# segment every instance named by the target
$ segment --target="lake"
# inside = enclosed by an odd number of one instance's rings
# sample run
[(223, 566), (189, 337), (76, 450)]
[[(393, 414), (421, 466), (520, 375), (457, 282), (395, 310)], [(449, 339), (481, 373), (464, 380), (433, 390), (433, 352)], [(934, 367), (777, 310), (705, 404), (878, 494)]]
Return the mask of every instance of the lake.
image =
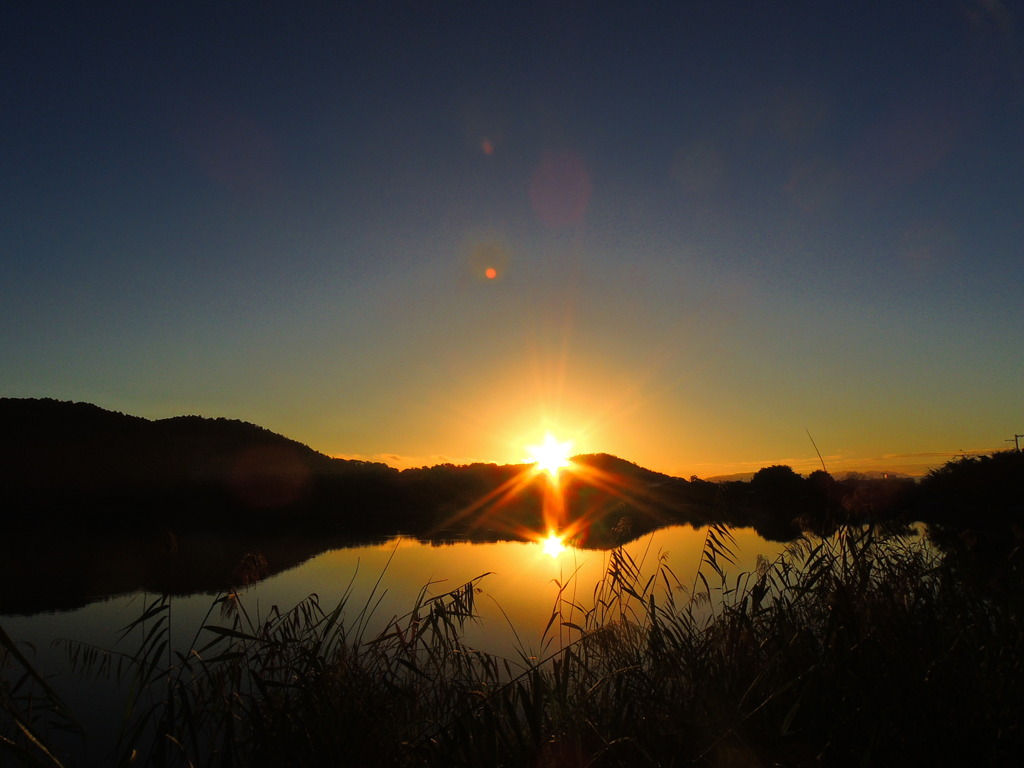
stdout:
[[(331, 549), (238, 591), (242, 604), (257, 622), (277, 607), (283, 612), (315, 593), (324, 609), (331, 610), (348, 591), (346, 618), (352, 622), (364, 606), (369, 608), (368, 637), (383, 628), (392, 617), (406, 615), (422, 592), (426, 597), (441, 595), (485, 574), (475, 590), (478, 620), (466, 625), (465, 640), (469, 646), (516, 661), (521, 655), (542, 655), (544, 631), (559, 598), (586, 608), (592, 604), (593, 589), (609, 568), (610, 551), (567, 548), (554, 553), (538, 542), (430, 543), (401, 537), (370, 545)], [(118, 642), (119, 630), (140, 616), (153, 593), (135, 592), (114, 596), (102, 596), (82, 608), (25, 615), (0, 615), (0, 624), (12, 639), (27, 648), (38, 669), (53, 676), (52, 682), (95, 739), (102, 741), (115, 736), (122, 698), (114, 682), (70, 673), (65, 639), (129, 654), (137, 648), (138, 638)], [(707, 529), (678, 526), (661, 529), (627, 544), (624, 549), (647, 576), (654, 574), (661, 562), (669, 568), (683, 587), (690, 589), (696, 580)], [(201, 625), (221, 621), (219, 607), (210, 612), (217, 592), (204, 592), (171, 598), (172, 643), (183, 651), (194, 646)], [(751, 529), (734, 530), (736, 563), (726, 567), (731, 575), (755, 569), (758, 555), (773, 559), (786, 545), (764, 540)], [(556, 649), (561, 629), (556, 624), (549, 633)], [(563, 604), (563, 616), (572, 619), (575, 609)], [(705, 567), (713, 586), (717, 581)]]

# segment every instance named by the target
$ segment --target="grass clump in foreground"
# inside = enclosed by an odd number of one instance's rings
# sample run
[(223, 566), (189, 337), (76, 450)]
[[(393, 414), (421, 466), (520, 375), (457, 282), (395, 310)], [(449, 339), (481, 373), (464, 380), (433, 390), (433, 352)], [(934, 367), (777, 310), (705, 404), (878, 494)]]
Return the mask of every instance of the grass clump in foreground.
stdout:
[[(700, 567), (685, 586), (662, 558), (652, 577), (622, 549), (612, 551), (607, 572), (587, 605), (570, 602), (564, 589), (550, 616), (544, 654), (511, 661), (475, 651), (462, 641), (464, 623), (474, 618), (475, 581), (430, 600), (424, 590), (411, 611), (374, 636), (366, 631), (378, 590), (360, 605), (348, 594), (329, 611), (313, 595), (290, 611), (252, 617), (236, 595), (222, 596), (210, 609), (224, 612), (222, 624), (207, 621), (187, 654), (172, 651), (168, 643), (172, 603), (158, 598), (127, 631), (141, 637), (136, 655), (118, 658), (77, 648), (79, 667), (123, 675), (133, 681), (113, 765), (208, 766), (593, 766), (946, 764), (961, 755), (975, 764), (1003, 765), (1024, 747), (1021, 647), (1024, 634), (1017, 599), (966, 586), (954, 562), (917, 537), (883, 535), (875, 529), (843, 529), (826, 539), (801, 538), (774, 562), (760, 562), (756, 572), (729, 575), (734, 543), (727, 527), (709, 528)], [(38, 708), (25, 715), (24, 678), (0, 691), (7, 719), (0, 723), (0, 746), (27, 765), (57, 765), (40, 737)], [(4, 635), (9, 666), (27, 666)], [(49, 702), (46, 688), (35, 701)]]

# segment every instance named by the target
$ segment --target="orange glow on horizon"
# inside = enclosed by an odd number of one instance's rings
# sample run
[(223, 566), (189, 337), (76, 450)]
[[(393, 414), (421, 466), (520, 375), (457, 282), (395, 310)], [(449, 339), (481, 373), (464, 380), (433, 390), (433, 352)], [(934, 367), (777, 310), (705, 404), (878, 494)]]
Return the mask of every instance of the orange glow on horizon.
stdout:
[(489, 279), (495, 279), (497, 276), (497, 271), (494, 267), (490, 267), (485, 270), (485, 276)]

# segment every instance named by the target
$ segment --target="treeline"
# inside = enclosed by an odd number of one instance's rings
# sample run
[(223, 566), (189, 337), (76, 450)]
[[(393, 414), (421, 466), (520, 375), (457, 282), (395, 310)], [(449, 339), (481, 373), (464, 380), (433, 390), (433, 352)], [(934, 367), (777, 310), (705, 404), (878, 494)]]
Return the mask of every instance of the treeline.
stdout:
[(816, 470), (804, 478), (787, 465), (775, 465), (760, 469), (748, 482), (733, 481), (720, 484), (728, 519), (721, 522), (755, 527), (763, 538), (779, 541), (790, 541), (806, 531), (824, 536), (834, 532), (837, 526), (853, 524), (886, 523), (897, 525), (917, 521), (923, 513), (919, 482), (909, 477), (870, 477), (854, 473), (838, 479), (823, 470)]
[(789, 541), (806, 531), (826, 535), (842, 525), (872, 523), (900, 526), (919, 521), (954, 530), (998, 528), (1003, 539), (1022, 518), (1024, 471), (1020, 452), (954, 460), (921, 480), (851, 475), (837, 480), (821, 469), (804, 478), (786, 465), (759, 470), (749, 482), (717, 482), (669, 477), (607, 454), (575, 457), (576, 469), (563, 475), (555, 502), (546, 476), (529, 471), (530, 465), (448, 464), (401, 471), (383, 464), (330, 458), (302, 444), (247, 422), (186, 416), (154, 421), (104, 410), (89, 404), (46, 400), (0, 399), (0, 522), (6, 531), (93, 532), (109, 530), (310, 533), (377, 536), (401, 533), (425, 538), (470, 537), (479, 540), (521, 537), (526, 529), (539, 532), (553, 516), (563, 527), (576, 529), (582, 546), (610, 547), (665, 525), (718, 523), (753, 527), (766, 539)]

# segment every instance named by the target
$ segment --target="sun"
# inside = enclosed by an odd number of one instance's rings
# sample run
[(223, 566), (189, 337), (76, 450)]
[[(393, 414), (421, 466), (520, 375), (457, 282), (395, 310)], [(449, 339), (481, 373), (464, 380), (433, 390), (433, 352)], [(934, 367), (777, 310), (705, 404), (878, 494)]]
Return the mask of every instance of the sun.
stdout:
[(544, 443), (540, 445), (528, 446), (529, 461), (535, 465), (538, 471), (545, 471), (553, 478), (557, 477), (561, 469), (569, 466), (572, 447), (572, 441), (560, 442), (549, 431), (545, 436)]

